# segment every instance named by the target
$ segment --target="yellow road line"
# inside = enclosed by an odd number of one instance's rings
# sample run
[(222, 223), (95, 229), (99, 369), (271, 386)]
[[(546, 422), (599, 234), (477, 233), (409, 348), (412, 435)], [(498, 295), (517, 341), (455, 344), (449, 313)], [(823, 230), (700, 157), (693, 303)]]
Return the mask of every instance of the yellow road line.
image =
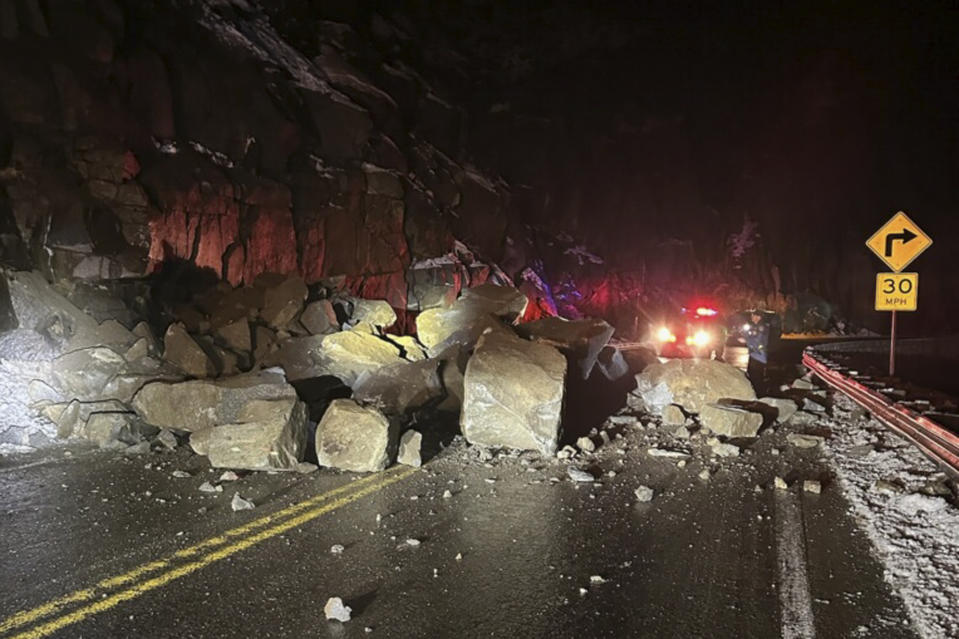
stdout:
[[(18, 612), (0, 622), (0, 634), (33, 622), (56, 612), (68, 605), (91, 600), (109, 590), (122, 585), (133, 582), (145, 575), (167, 567), (177, 559), (182, 559), (198, 555), (204, 550), (226, 543), (233, 539), (306, 509), (351, 489), (374, 482), (374, 486), (382, 487), (398, 480), (377, 483), (373, 480), (382, 480), (384, 474), (365, 477), (285, 508), (178, 551), (168, 557), (146, 563), (119, 575), (101, 580), (94, 587), (81, 589), (32, 609)], [(405, 478), (410, 472), (400, 472), (399, 479)], [(396, 468), (385, 474), (396, 473)]]

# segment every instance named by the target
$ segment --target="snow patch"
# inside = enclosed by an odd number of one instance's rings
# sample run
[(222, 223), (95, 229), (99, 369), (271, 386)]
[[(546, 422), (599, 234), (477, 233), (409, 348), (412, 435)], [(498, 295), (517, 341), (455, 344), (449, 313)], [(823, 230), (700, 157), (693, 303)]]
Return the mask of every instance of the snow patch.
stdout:
[[(928, 639), (959, 636), (959, 541), (959, 510), (940, 497), (921, 493), (927, 482), (946, 479), (936, 466), (915, 448), (874, 420), (856, 420), (851, 416), (855, 405), (846, 396), (837, 396), (837, 414), (844, 418), (842, 425), (836, 425), (826, 450), (826, 457), (834, 467), (842, 489), (872, 543), (875, 553), (885, 567), (885, 579), (902, 598), (915, 628), (921, 636)], [(877, 481), (894, 479), (905, 488), (903, 494), (872, 490)], [(860, 452), (871, 446), (873, 450), (864, 455)]]

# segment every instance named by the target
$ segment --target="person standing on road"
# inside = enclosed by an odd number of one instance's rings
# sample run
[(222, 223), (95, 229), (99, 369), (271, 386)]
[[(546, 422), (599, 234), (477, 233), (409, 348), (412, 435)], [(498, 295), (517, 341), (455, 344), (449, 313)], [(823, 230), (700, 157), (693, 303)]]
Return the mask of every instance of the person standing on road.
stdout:
[(765, 392), (768, 357), (769, 328), (760, 313), (753, 311), (750, 316), (750, 322), (745, 333), (745, 339), (748, 350), (749, 357), (747, 369), (747, 375), (753, 385), (757, 395), (761, 395)]

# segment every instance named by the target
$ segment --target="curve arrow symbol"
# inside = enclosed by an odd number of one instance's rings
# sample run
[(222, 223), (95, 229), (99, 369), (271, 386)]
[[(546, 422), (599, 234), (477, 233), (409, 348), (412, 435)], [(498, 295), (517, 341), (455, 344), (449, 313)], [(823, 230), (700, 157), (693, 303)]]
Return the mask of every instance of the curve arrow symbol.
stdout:
[(902, 240), (903, 244), (907, 244), (918, 236), (907, 228), (904, 228), (901, 233), (885, 235), (885, 257), (892, 257), (893, 251), (893, 242), (897, 240)]

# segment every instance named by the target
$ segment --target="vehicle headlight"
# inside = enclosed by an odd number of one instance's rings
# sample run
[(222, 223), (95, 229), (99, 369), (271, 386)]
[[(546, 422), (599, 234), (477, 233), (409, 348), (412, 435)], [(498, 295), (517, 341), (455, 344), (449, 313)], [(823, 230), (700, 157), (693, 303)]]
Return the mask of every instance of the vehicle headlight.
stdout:
[(693, 344), (698, 347), (702, 347), (708, 345), (711, 341), (711, 337), (708, 332), (703, 330), (698, 330), (694, 335), (692, 339)]
[(657, 332), (657, 337), (660, 342), (675, 342), (676, 338), (674, 334), (666, 327), (660, 327)]

